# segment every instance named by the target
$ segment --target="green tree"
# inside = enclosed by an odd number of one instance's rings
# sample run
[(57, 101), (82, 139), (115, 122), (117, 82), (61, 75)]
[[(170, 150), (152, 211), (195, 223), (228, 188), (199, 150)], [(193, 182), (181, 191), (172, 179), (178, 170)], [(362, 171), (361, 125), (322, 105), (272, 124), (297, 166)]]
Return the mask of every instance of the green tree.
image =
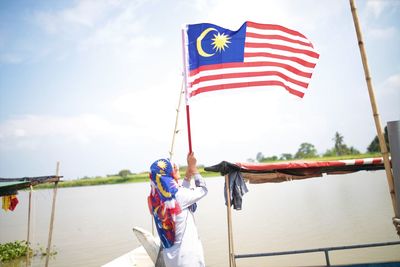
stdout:
[(338, 132), (336, 132), (334, 138), (332, 139), (334, 142), (334, 149), (336, 153), (336, 155), (341, 156), (346, 154), (348, 149), (346, 145), (344, 143), (344, 137)]
[(127, 176), (132, 174), (130, 170), (126, 169), (122, 170), (118, 173), (118, 176), (124, 177), (128, 177)]
[(325, 157), (337, 156), (336, 155), (336, 153), (335, 148), (330, 149), (326, 150), (326, 152), (322, 155)]
[(308, 158), (317, 157), (317, 151), (314, 145), (313, 145), (309, 143), (302, 143), (300, 146), (300, 147), (296, 153), (295, 156), (296, 159)]
[[(378, 136), (375, 136), (375, 137), (368, 147), (367, 148), (367, 152), (372, 153), (381, 152), (379, 142)], [(389, 152), (390, 150), (388, 139), (388, 134), (387, 127), (385, 127), (384, 130), (384, 135), (387, 147)]]
[(293, 155), (289, 153), (284, 153), (282, 154), (281, 155), (280, 160), (291, 160), (293, 159)]
[(262, 152), (258, 152), (256, 156), (256, 159), (258, 162), (262, 162), (264, 158), (264, 154), (263, 156)]
[(360, 154), (360, 151), (359, 151), (355, 148), (351, 146), (350, 149), (344, 142), (344, 137), (338, 132), (336, 132), (334, 138), (332, 139), (334, 142), (334, 147), (332, 148), (327, 150), (323, 155), (324, 156), (336, 156), (349, 155), (353, 155)]
[(278, 157), (274, 155), (273, 156), (265, 157), (263, 159), (264, 163), (266, 161), (277, 161), (278, 159)]
[(361, 154), (360, 151), (353, 147), (350, 147), (348, 150), (348, 154), (353, 155)]

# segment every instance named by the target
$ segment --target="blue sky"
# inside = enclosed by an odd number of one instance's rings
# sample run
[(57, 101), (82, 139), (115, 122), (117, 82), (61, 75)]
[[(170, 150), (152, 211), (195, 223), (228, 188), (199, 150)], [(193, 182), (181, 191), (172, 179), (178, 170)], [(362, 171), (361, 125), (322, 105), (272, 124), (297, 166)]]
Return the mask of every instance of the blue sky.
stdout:
[[(170, 148), (181, 82), (182, 61), (181, 29), (184, 24), (208, 22), (236, 31), (245, 20), (263, 23), (279, 24), (299, 31), (309, 38), (321, 55), (307, 93), (302, 100), (277, 87), (260, 90), (237, 90), (199, 95), (191, 105), (193, 148), (200, 164), (211, 165), (223, 160), (244, 161), (261, 151), (265, 156), (295, 153), (302, 142), (313, 143), (320, 154), (333, 146), (332, 139), (336, 131), (343, 135), (345, 143), (364, 152), (376, 134), (353, 23), (348, 1), (280, 1), (276, 0), (220, 1), (199, 0), (193, 1), (174, 0), (170, 1), (153, 0), (51, 1), (6, 1), (0, 1), (0, 177), (15, 177), (53, 174), (57, 161), (61, 161), (61, 173), (67, 179), (116, 173), (123, 168), (136, 172), (146, 171), (154, 159), (167, 156)], [(356, 1), (382, 123), (400, 118), (400, 1)], [(187, 148), (185, 115), (183, 107), (180, 113), (174, 160), (184, 165)]]

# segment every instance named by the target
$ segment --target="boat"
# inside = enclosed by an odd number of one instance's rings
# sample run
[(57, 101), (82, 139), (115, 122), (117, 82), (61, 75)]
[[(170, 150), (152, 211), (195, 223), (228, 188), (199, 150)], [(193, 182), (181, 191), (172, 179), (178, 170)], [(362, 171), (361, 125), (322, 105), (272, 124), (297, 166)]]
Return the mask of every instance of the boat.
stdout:
[[(134, 227), (133, 231), (141, 244), (142, 245), (125, 254), (101, 266), (104, 267), (131, 267), (135, 266), (140, 267), (152, 267), (156, 266), (156, 262), (161, 259), (157, 258), (162, 254), (159, 254), (160, 247), (160, 243), (159, 239), (155, 238), (151, 233), (142, 228), (138, 227)], [(161, 267), (162, 265), (157, 264), (157, 267)]]
[[(330, 262), (329, 253), (333, 251), (386, 246), (400, 245), (400, 241), (365, 244), (359, 244), (347, 246), (330, 247), (298, 250), (292, 251), (285, 251), (262, 253), (240, 254), (236, 254), (234, 250), (232, 228), (231, 204), (232, 202), (235, 209), (235, 203), (242, 201), (235, 201), (235, 196), (240, 198), (244, 191), (241, 187), (244, 181), (255, 184), (266, 183), (275, 183), (312, 178), (319, 177), (323, 177), (324, 174), (328, 175), (343, 174), (361, 171), (372, 171), (385, 169), (384, 158), (365, 158), (360, 159), (325, 161), (290, 161), (267, 163), (231, 163), (224, 160), (219, 164), (204, 168), (207, 171), (218, 172), (225, 177), (225, 194), (227, 206), (228, 236), (229, 253), (228, 255), (230, 267), (236, 267), (236, 259), (243, 258), (265, 257), (286, 255), (310, 253), (325, 253), (326, 266), (331, 266)], [(342, 265), (343, 266), (373, 266), (377, 267), (400, 266), (400, 260), (393, 262), (379, 262), (375, 263)]]
[[(254, 184), (267, 183), (275, 183), (321, 177), (328, 175), (343, 174), (361, 171), (369, 171), (384, 170), (384, 165), (383, 158), (365, 158), (363, 159), (337, 160), (329, 161), (290, 161), (267, 163), (234, 163), (223, 161), (218, 164), (205, 168), (206, 171), (213, 172), (218, 172), (225, 177), (226, 184), (230, 184), (232, 177), (239, 173), (245, 182)], [(151, 233), (139, 227), (135, 227), (133, 231), (142, 245), (102, 266), (105, 267), (127, 267), (136, 266), (140, 267), (155, 266), (160, 266), (155, 264), (159, 255), (160, 242)], [(340, 250), (354, 249), (383, 246), (400, 245), (400, 241), (368, 244), (360, 244), (347, 246), (320, 248), (291, 251), (247, 254), (236, 254), (233, 250), (233, 238), (231, 230), (232, 224), (230, 213), (230, 205), (231, 197), (230, 187), (226, 186), (227, 196), (228, 236), (230, 266), (236, 266), (236, 259), (240, 258), (263, 257), (307, 253), (324, 253), (326, 260), (326, 266), (330, 266), (329, 252)], [(400, 262), (382, 262), (380, 263), (359, 264), (345, 265), (346, 266), (383, 266), (387, 267), (396, 266), (400, 266)]]

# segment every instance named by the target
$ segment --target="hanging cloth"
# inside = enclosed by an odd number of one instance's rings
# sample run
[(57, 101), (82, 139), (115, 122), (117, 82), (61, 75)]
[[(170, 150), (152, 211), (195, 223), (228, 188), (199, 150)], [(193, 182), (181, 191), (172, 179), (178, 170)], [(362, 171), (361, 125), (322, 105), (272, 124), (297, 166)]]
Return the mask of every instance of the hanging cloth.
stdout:
[(9, 195), (7, 196), (3, 196), (2, 199), (2, 209), (6, 211), (10, 210), (13, 211), (14, 211), (19, 202), (17, 196), (15, 195)]
[(175, 241), (175, 221), (176, 217), (181, 211), (179, 204), (175, 199), (175, 195), (178, 190), (178, 184), (173, 176), (173, 167), (171, 163), (168, 159), (159, 159), (152, 164), (150, 168), (150, 181), (151, 189), (150, 194), (148, 197), (148, 203), (150, 211), (154, 218), (157, 231), (159, 235), (162, 244), (164, 248), (172, 247)]

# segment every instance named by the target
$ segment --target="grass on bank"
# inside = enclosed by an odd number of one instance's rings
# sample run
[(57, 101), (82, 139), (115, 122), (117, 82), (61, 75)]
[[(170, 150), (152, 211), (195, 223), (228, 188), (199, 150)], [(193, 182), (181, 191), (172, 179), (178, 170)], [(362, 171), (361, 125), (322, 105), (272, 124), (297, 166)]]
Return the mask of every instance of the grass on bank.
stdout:
[[(57, 187), (72, 187), (89, 186), (100, 185), (121, 184), (128, 183), (145, 182), (149, 181), (149, 176), (148, 172), (142, 172), (144, 173), (132, 174), (124, 176), (120, 176), (116, 175), (104, 177), (88, 177), (72, 180), (64, 180), (59, 183)], [(204, 168), (199, 168), (200, 174), (204, 177), (212, 177), (219, 176), (219, 173), (208, 172), (204, 171)], [(44, 189), (53, 188), (54, 184), (42, 184), (35, 186), (35, 189)], [(184, 177), (185, 173), (185, 169), (180, 169), (181, 177)]]
[[(72, 180), (65, 180), (59, 183), (58, 187), (72, 187), (87, 186), (100, 185), (119, 184), (141, 182), (145, 182), (149, 181), (149, 175), (147, 171), (142, 173), (135, 174), (131, 174), (124, 176), (120, 176), (116, 175), (104, 177), (88, 177)], [(336, 156), (324, 157), (308, 158), (303, 160), (316, 161), (325, 161), (340, 160), (353, 159), (366, 158), (381, 157), (381, 154), (377, 153), (372, 154), (362, 154), (354, 155)], [(219, 173), (211, 172), (206, 172), (203, 167), (199, 167), (200, 174), (204, 177), (215, 177), (220, 175)], [(55, 186), (52, 184), (41, 184), (36, 186), (35, 185), (35, 189), (48, 188), (52, 188)], [(184, 177), (186, 169), (184, 167), (180, 169), (181, 177)], [(283, 161), (266, 161), (262, 163), (283, 162)]]

